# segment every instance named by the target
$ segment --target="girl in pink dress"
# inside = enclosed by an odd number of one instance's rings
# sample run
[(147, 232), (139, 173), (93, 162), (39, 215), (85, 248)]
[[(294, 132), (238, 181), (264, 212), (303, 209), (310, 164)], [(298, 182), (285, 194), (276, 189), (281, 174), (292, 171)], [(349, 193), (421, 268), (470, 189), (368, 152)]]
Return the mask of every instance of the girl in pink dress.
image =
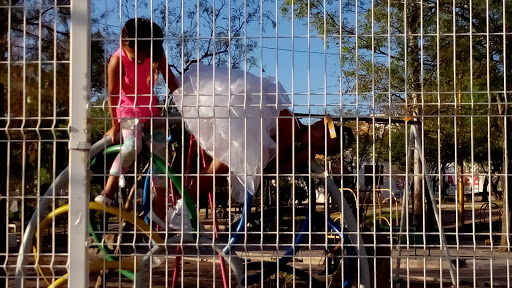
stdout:
[[(126, 172), (135, 159), (136, 155), (141, 151), (143, 137), (153, 153), (157, 155), (162, 159), (166, 159), (166, 144), (167, 138), (165, 118), (159, 119), (160, 114), (157, 97), (153, 94), (154, 85), (160, 73), (167, 82), (170, 94), (180, 86), (168, 65), (163, 48), (163, 33), (161, 27), (147, 19), (138, 18), (128, 20), (122, 28), (122, 45), (111, 57), (108, 67), (108, 101), (110, 113), (112, 120), (112, 128), (105, 134), (113, 139), (121, 132), (122, 140), (122, 146), (119, 154), (114, 161), (110, 170), (110, 174), (102, 194), (96, 197), (95, 201), (108, 206), (112, 205), (112, 200), (118, 187), (119, 176)], [(160, 225), (166, 226), (161, 219), (165, 219), (166, 213), (166, 179), (165, 172), (154, 167), (153, 172), (156, 176), (152, 177), (152, 184), (154, 188), (153, 215), (153, 221)]]

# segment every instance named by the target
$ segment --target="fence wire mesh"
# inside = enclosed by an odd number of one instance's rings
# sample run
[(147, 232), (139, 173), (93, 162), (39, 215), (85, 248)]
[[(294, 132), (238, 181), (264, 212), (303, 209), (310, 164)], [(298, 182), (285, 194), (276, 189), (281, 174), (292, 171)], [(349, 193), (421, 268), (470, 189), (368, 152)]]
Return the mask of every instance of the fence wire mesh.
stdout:
[(509, 102), (512, 50), (510, 0), (369, 1), (365, 0), (254, 0), (138, 1), (0, 0), (0, 160), (1, 222), (0, 279), (5, 287), (302, 287), (511, 287), (511, 256), (512, 154), (512, 108)]

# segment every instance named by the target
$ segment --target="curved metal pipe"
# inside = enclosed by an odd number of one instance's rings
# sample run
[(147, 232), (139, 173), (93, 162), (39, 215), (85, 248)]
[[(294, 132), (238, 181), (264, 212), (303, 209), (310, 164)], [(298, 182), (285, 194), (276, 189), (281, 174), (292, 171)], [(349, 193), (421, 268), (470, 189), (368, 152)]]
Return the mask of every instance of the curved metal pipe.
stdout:
[[(15, 277), (15, 287), (19, 288), (23, 287), (25, 277), (24, 276), (26, 261), (25, 255), (29, 254), (37, 228), (38, 224), (42, 217), (40, 216), (47, 214), (52, 203), (54, 191), (59, 191), (65, 188), (69, 180), (68, 173), (69, 168), (67, 166), (57, 177), (42, 197), (33, 214), (25, 230), (24, 238), (21, 242), (17, 261)], [(112, 144), (111, 138), (107, 137), (100, 140), (91, 147), (90, 153), (90, 157), (93, 158), (101, 151)]]
[[(343, 218), (349, 232), (357, 232), (357, 236), (350, 234), (351, 242), (356, 245), (360, 262), (360, 288), (370, 288), (370, 274), (368, 261), (363, 239), (361, 234), (359, 232), (359, 226), (351, 210), (342, 193), (341, 194), (338, 187), (330, 177), (325, 177), (327, 184), (327, 188), (332, 198), (338, 207), (343, 208)], [(317, 173), (319, 175), (323, 175), (325, 171), (319, 164), (314, 161), (311, 161), (311, 168), (313, 173)]]

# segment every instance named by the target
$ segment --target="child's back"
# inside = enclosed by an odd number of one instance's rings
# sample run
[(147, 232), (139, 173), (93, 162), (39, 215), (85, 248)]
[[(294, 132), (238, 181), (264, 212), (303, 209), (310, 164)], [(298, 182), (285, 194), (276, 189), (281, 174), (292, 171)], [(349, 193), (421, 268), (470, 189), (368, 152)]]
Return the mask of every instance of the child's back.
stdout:
[(127, 53), (121, 48), (114, 53), (112, 57), (120, 57), (122, 72), (120, 76), (120, 101), (117, 113), (117, 118), (142, 118), (138, 121), (146, 122), (153, 115), (158, 115), (159, 111), (157, 107), (157, 98), (153, 94), (153, 88), (156, 78), (151, 76), (153, 69), (150, 57), (145, 57), (141, 63), (137, 63), (127, 55)]

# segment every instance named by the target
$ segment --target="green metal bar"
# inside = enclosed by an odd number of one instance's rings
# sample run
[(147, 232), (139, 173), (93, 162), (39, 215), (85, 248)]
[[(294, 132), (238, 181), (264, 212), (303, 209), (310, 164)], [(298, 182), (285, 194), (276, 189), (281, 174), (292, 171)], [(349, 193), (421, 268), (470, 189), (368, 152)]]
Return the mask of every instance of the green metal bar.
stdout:
[[(158, 156), (153, 154), (151, 156), (155, 165), (162, 171), (167, 171), (167, 175), (175, 186), (180, 194), (189, 213), (189, 217), (190, 217), (193, 229), (197, 231), (196, 223), (197, 221), (197, 217), (196, 208), (193, 200), (185, 187), (182, 187), (181, 178), (176, 176), (172, 168), (164, 161)], [(150, 153), (149, 151), (146, 153)]]
[[(112, 257), (111, 255), (112, 251), (103, 245), (100, 240), (98, 235), (94, 232), (93, 225), (96, 226), (93, 215), (91, 215), (88, 228), (96, 244), (97, 243), (100, 250), (104, 255), (107, 261), (117, 261), (116, 257)], [(120, 270), (121, 274), (133, 281), (134, 279), (134, 274), (132, 271), (126, 270)]]

